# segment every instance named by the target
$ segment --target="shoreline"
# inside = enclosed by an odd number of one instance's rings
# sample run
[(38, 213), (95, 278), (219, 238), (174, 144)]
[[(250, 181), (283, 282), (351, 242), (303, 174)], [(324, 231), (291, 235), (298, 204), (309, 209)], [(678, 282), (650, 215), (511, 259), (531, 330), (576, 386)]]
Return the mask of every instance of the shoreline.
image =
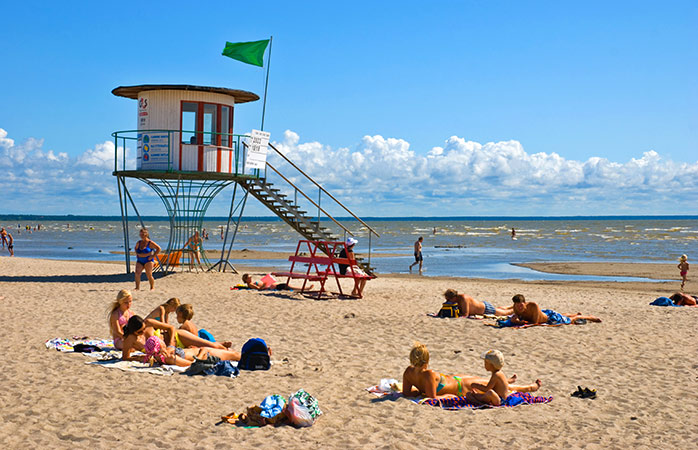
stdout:
[[(562, 263), (552, 262), (536, 263), (511, 263), (512, 265), (524, 267), (541, 272), (568, 275), (581, 275), (657, 279), (653, 282), (644, 281), (586, 280), (524, 280), (514, 277), (506, 279), (495, 279), (475, 277), (441, 275), (437, 276), (424, 276), (417, 273), (378, 273), (378, 278), (409, 281), (425, 280), (444, 282), (455, 285), (468, 282), (489, 283), (504, 287), (515, 283), (524, 285), (541, 286), (600, 287), (611, 285), (619, 290), (639, 291), (661, 295), (668, 295), (679, 290), (680, 279), (672, 280), (673, 271), (671, 265), (655, 263), (625, 263), (611, 262), (607, 263), (567, 262)], [(268, 273), (287, 270), (287, 265), (271, 266), (244, 265), (244, 261), (230, 259), (238, 274), (228, 271), (219, 273), (240, 276), (244, 273), (249, 273), (254, 276), (263, 276)], [(284, 252), (264, 252), (240, 250), (240, 259), (252, 259), (285, 260), (289, 255)], [(111, 266), (123, 266), (124, 261), (70, 260), (59, 260), (35, 258), (12, 257), (16, 259), (23, 259), (35, 261), (98, 264), (105, 264)], [(180, 267), (167, 275), (194, 273)], [(111, 275), (133, 276), (133, 272), (127, 275), (123, 269)], [(260, 253), (277, 256), (269, 258), (254, 258)], [(4, 278), (0, 275), (0, 282)]]

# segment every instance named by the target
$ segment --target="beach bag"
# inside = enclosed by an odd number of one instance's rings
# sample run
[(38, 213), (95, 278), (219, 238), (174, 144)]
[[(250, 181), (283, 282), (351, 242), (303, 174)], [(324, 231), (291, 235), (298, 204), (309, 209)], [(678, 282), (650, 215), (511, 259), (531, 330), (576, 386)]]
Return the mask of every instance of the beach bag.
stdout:
[(459, 306), (454, 303), (445, 302), (438, 313), (438, 317), (451, 318), (459, 317), (460, 313)]
[(243, 346), (241, 352), (241, 358), (238, 364), (238, 368), (245, 370), (268, 370), (270, 367), (270, 359), (267, 346), (264, 340), (259, 338), (254, 338), (247, 341)]
[(288, 403), (286, 407), (286, 414), (290, 422), (294, 425), (300, 427), (308, 427), (313, 425), (315, 421), (322, 413), (316, 399), (302, 389), (300, 389), (289, 397)]

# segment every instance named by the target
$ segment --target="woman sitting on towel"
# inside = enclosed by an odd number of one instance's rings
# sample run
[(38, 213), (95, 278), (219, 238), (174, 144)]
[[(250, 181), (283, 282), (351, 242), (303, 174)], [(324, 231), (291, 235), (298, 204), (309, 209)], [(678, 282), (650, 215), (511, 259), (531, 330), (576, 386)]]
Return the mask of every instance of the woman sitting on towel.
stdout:
[(123, 349), (123, 336), (124, 338), (123, 328), (127, 325), (129, 319), (133, 316), (133, 312), (130, 310), (133, 300), (131, 293), (127, 290), (123, 289), (117, 295), (116, 300), (111, 306), (109, 314), (109, 325), (115, 348), (118, 349)]
[[(407, 397), (412, 397), (423, 395), (429, 398), (458, 397), (463, 396), (468, 392), (473, 391), (472, 384), (476, 383), (487, 385), (489, 380), (485, 378), (467, 375), (449, 375), (440, 373), (428, 368), (429, 358), (429, 352), (425, 345), (416, 342), (410, 352), (410, 365), (403, 374), (403, 381), (402, 394)], [(518, 386), (512, 385), (516, 379), (515, 373), (508, 381), (510, 390), (514, 391), (522, 389)]]
[[(239, 361), (240, 353), (223, 348), (220, 344), (203, 340), (183, 330), (177, 330), (176, 334), (173, 326), (172, 334), (181, 336), (178, 341), (188, 343), (195, 342), (200, 345), (186, 348), (175, 346), (173, 342), (165, 343), (152, 327), (147, 325), (145, 321), (139, 316), (132, 316), (124, 328), (124, 339), (122, 353), (122, 360), (140, 361), (146, 362), (152, 359), (160, 363), (184, 366), (189, 366), (195, 357), (202, 359), (208, 356), (216, 356), (223, 360)], [(130, 355), (134, 351), (140, 351), (145, 353), (145, 357)]]

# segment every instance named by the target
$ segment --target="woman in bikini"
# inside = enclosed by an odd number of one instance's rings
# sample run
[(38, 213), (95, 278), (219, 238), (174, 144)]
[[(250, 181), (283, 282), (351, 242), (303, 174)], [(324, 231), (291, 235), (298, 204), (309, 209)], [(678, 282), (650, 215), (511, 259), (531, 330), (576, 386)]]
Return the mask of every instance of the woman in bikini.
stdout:
[(149, 238), (149, 231), (145, 228), (140, 229), (140, 239), (135, 246), (135, 251), (137, 259), (135, 273), (135, 290), (140, 290), (141, 275), (144, 268), (150, 285), (150, 289), (154, 290), (154, 279), (152, 273), (153, 267), (154, 265), (153, 260), (161, 250), (160, 246), (151, 240)]
[[(237, 352), (219, 348), (190, 346), (186, 348), (174, 345), (172, 341), (165, 343), (155, 329), (147, 324), (140, 316), (132, 316), (124, 328), (124, 337), (122, 355), (122, 360), (149, 362), (152, 358), (155, 362), (183, 366), (188, 366), (197, 358), (201, 359), (211, 356), (216, 356), (223, 360), (239, 361), (241, 355)], [(139, 351), (144, 352), (146, 356), (131, 356), (132, 351)], [(182, 339), (179, 343), (189, 342), (189, 336)], [(208, 344), (217, 344), (206, 341), (198, 340)], [(168, 326), (174, 329), (172, 325)]]
[[(407, 397), (414, 397), (420, 395), (430, 398), (437, 398), (463, 396), (468, 392), (473, 391), (472, 384), (477, 383), (487, 385), (489, 379), (468, 375), (448, 375), (437, 372), (428, 368), (429, 358), (429, 352), (425, 345), (416, 342), (410, 353), (410, 365), (403, 374), (403, 381), (402, 394)], [(514, 383), (517, 377), (515, 374), (508, 379), (508, 383)], [(508, 389), (517, 390), (521, 387), (510, 384)]]
[(127, 325), (129, 319), (133, 316), (133, 312), (130, 310), (133, 300), (132, 296), (128, 290), (121, 290), (117, 295), (116, 300), (112, 305), (109, 311), (108, 319), (111, 333), (114, 343), (116, 349), (123, 349), (123, 336), (124, 338), (123, 328)]

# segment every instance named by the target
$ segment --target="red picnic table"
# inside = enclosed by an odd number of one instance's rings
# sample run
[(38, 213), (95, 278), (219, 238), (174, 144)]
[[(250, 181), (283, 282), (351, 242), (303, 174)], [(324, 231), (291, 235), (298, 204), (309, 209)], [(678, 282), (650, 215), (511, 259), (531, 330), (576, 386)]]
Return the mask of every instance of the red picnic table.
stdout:
[[(275, 272), (271, 274), (280, 277), (287, 277), (287, 284), (293, 279), (304, 279), (300, 293), (316, 293), (307, 289), (309, 282), (316, 281), (320, 283), (320, 288), (317, 292), (318, 299), (326, 292), (325, 285), (329, 277), (333, 277), (336, 282), (339, 295), (344, 296), (340, 282), (340, 278), (352, 278), (355, 283), (361, 280), (369, 280), (376, 277), (365, 273), (356, 265), (356, 261), (338, 257), (341, 249), (348, 250), (344, 241), (321, 241), (299, 240), (295, 255), (289, 256), (288, 260), (292, 263), (289, 272)], [(343, 275), (340, 271), (339, 265), (346, 265), (347, 269)], [(296, 264), (306, 268), (297, 271)]]

